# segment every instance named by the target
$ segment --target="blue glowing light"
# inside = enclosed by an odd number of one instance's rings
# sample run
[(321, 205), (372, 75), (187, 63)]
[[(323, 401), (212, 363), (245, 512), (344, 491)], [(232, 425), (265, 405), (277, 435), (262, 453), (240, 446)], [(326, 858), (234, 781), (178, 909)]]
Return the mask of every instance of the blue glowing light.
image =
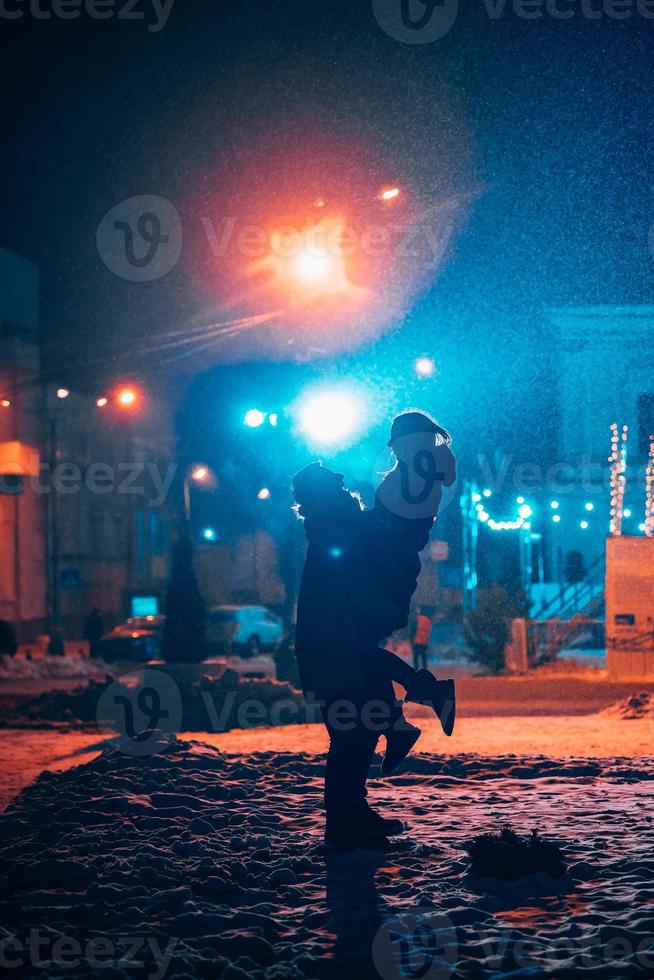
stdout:
[(326, 448), (331, 447), (344, 447), (353, 443), (366, 426), (369, 415), (363, 397), (353, 389), (340, 387), (336, 388), (309, 389), (300, 399), (294, 408), (298, 429), (310, 446)]
[(532, 508), (526, 503), (520, 506), (518, 510), (519, 517), (525, 520), (532, 516), (533, 512)]
[(336, 558), (340, 558), (342, 555), (342, 548), (335, 546), (328, 549), (328, 553), (331, 557)]
[(425, 356), (420, 356), (415, 362), (414, 366), (417, 376), (421, 378), (426, 378), (432, 376), (437, 368), (432, 358)]
[(209, 526), (202, 529), (201, 536), (205, 541), (212, 542), (216, 541), (218, 536), (215, 528)]
[(247, 411), (244, 417), (244, 424), (251, 428), (257, 428), (262, 425), (265, 420), (265, 414), (258, 409), (253, 408)]

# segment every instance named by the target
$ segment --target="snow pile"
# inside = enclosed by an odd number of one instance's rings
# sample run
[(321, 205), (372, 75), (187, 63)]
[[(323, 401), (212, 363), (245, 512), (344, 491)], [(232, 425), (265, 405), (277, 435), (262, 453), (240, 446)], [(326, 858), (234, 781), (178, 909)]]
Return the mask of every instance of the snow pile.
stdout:
[(654, 693), (650, 692), (639, 692), (621, 700), (599, 712), (599, 714), (615, 717), (625, 720), (634, 720), (650, 718), (654, 718)]
[(28, 659), (18, 658), (2, 654), (0, 658), (0, 681), (22, 680), (73, 679), (86, 679), (96, 677), (104, 677), (109, 669), (103, 660), (95, 659), (71, 659), (63, 657), (47, 656), (36, 659)]
[[(191, 680), (163, 668), (138, 670), (116, 678), (106, 675), (102, 681), (91, 679), (89, 683), (72, 690), (53, 690), (21, 703), (13, 710), (4, 712), (0, 726), (12, 728), (61, 727), (89, 729), (99, 724), (103, 732), (121, 733), (126, 722), (126, 705), (153, 704), (166, 711), (174, 731), (227, 731), (233, 728), (245, 728), (300, 723), (310, 720), (302, 695), (287, 683), (266, 679), (241, 678), (234, 670), (227, 669), (217, 678), (201, 677)], [(140, 727), (149, 727), (147, 711)], [(138, 724), (138, 715), (134, 715), (134, 724)], [(115, 726), (110, 723), (115, 717)]]

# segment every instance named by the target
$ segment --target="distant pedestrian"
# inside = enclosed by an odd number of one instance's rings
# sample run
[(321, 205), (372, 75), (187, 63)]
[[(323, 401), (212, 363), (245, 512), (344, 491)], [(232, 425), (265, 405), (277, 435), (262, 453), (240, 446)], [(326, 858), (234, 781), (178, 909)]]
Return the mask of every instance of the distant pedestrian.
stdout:
[(50, 634), (49, 643), (47, 652), (49, 656), (65, 656), (65, 646), (63, 636), (61, 630), (55, 627)]
[(99, 641), (105, 632), (103, 617), (97, 608), (93, 608), (85, 620), (83, 639), (89, 643), (89, 650), (90, 656), (95, 656), (96, 654)]
[(18, 647), (16, 633), (12, 624), (4, 620), (0, 620), (0, 654), (12, 656), (16, 654)]
[(426, 613), (424, 609), (420, 609), (417, 614), (414, 635), (412, 640), (413, 658), (414, 670), (427, 669), (427, 654), (431, 636), (432, 624), (431, 619)]

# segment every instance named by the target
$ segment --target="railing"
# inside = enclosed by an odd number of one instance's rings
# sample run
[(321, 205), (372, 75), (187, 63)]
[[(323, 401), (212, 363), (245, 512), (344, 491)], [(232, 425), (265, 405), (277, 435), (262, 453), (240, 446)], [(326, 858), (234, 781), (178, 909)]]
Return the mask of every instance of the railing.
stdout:
[(637, 631), (622, 637), (612, 637), (607, 640), (607, 648), (617, 651), (626, 650), (634, 652), (649, 652), (654, 650), (654, 630), (652, 631)]
[(593, 646), (598, 649), (604, 648), (604, 622), (582, 613), (568, 620), (551, 619), (543, 620), (530, 620), (527, 624), (527, 652), (529, 666), (536, 666), (554, 660), (559, 652), (582, 632), (590, 631), (593, 637)]
[(566, 613), (571, 613), (573, 618), (578, 613), (586, 609), (601, 596), (604, 580), (604, 557), (602, 553), (592, 562), (585, 577), (581, 582), (568, 585), (555, 596), (538, 609), (531, 612), (534, 619), (545, 620), (558, 620), (567, 619)]

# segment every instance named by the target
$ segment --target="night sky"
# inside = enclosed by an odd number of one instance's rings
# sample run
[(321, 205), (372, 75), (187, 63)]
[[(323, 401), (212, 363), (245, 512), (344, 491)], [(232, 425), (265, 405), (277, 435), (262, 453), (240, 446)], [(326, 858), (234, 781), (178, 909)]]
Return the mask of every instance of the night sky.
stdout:
[[(242, 210), (251, 188), (254, 212), (268, 196), (275, 208), (303, 172), (312, 191), (322, 182), (348, 196), (384, 178), (405, 183), (420, 200), (461, 195), (467, 202), (438, 274), (417, 286), (401, 313), (356, 348), (365, 365), (401, 365), (401, 357), (428, 349), (436, 354), (452, 423), (506, 444), (549, 432), (548, 389), (554, 364), (544, 312), (549, 305), (653, 302), (654, 262), (646, 240), (654, 214), (654, 160), (652, 80), (654, 22), (641, 19), (587, 21), (578, 12), (570, 21), (521, 20), (510, 11), (491, 21), (482, 5), (465, 5), (448, 35), (429, 45), (403, 45), (382, 32), (368, 3), (251, 2), (223, 4), (177, 0), (163, 31), (151, 32), (144, 21), (37, 21), (29, 17), (0, 23), (5, 42), (3, 116), (2, 243), (38, 261), (42, 272), (42, 325), (49, 371), (66, 380), (114, 376), (136, 360), (144, 373), (169, 378), (211, 368), (222, 359), (220, 344), (195, 359), (160, 354), (157, 337), (220, 311), (234, 291), (229, 269), (211, 269), (196, 231), (201, 214), (224, 214), (233, 201)], [(99, 259), (94, 236), (104, 214), (119, 201), (138, 194), (158, 194), (174, 202), (185, 228), (181, 262), (164, 278), (151, 283), (129, 283), (112, 275)], [(283, 358), (263, 330), (256, 356)], [(231, 312), (252, 312), (242, 294)], [(284, 148), (292, 160), (285, 173)]]

